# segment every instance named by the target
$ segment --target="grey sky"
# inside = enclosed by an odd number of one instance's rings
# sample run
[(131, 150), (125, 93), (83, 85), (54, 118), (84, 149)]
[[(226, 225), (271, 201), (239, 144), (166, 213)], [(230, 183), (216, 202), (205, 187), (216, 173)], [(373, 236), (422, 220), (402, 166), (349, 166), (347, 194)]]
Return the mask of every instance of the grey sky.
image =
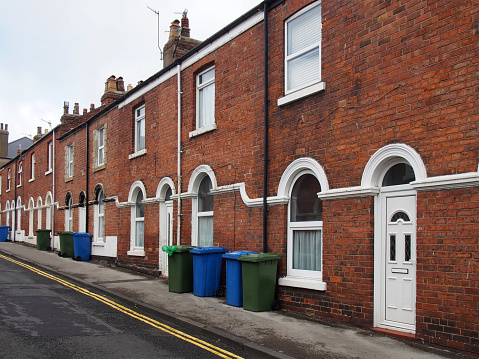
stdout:
[(63, 0), (19, 0), (15, 1), (2, 1), (0, 16), (0, 123), (8, 123), (11, 141), (26, 135), (36, 135), (37, 126), (50, 129), (46, 121), (50, 121), (53, 127), (59, 123), (64, 101), (70, 101), (70, 112), (77, 101), (80, 105), (80, 109), (89, 108), (92, 102), (98, 108), (106, 79), (111, 75), (122, 76), (127, 84), (136, 85), (138, 81), (145, 80), (162, 68), (157, 38), (157, 15), (146, 7), (148, 6), (160, 12), (160, 46), (166, 42), (170, 22), (181, 17), (181, 13), (187, 8), (192, 38), (204, 40), (261, 2), (257, 0), (225, 1), (217, 0), (188, 0), (180, 1), (148, 0), (83, 0), (79, 1)]

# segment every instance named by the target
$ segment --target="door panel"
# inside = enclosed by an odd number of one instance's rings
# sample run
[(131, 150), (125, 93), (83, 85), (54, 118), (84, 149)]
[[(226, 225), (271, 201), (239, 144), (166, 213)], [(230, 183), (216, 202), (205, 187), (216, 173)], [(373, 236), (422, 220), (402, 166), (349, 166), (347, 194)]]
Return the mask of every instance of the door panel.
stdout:
[(409, 196), (390, 196), (386, 197), (386, 211), (384, 220), (386, 220), (386, 243), (384, 256), (385, 270), (385, 301), (384, 316), (385, 322), (393, 323), (398, 326), (411, 326), (415, 325), (416, 268), (415, 262), (416, 234), (416, 196), (413, 195)]

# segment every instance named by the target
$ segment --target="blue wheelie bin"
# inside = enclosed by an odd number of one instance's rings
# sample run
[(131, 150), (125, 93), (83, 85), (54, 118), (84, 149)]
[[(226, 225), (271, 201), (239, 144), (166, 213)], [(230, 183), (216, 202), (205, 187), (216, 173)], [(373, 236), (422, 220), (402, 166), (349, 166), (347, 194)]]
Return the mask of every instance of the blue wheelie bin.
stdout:
[(2, 226), (4, 225), (0, 226), (0, 242), (4, 242), (7, 241), (8, 237), (8, 233), (10, 228), (9, 226)]
[(244, 251), (233, 251), (225, 254), (224, 253), (222, 257), (226, 259), (226, 303), (232, 306), (243, 307), (243, 295), (242, 272), (242, 262), (238, 261), (238, 258), (244, 255), (256, 253), (260, 252)]
[(222, 255), (228, 250), (221, 247), (198, 247), (190, 250), (193, 255), (193, 291), (194, 295), (204, 297), (215, 296), (219, 287), (222, 262)]
[(91, 241), (92, 235), (88, 233), (84, 233), (72, 232), (71, 234), (73, 237), (74, 259), (78, 261), (89, 261), (91, 253)]

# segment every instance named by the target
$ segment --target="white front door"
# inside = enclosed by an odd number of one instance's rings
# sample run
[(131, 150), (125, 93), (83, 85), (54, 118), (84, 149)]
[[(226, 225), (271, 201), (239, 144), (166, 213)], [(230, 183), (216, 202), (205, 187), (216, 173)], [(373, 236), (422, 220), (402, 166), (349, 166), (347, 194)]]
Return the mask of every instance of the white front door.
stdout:
[(165, 204), (166, 210), (164, 213), (160, 213), (160, 266), (160, 270), (164, 276), (168, 276), (168, 254), (162, 251), (161, 246), (171, 246), (173, 243), (173, 201), (166, 201)]
[(383, 235), (382, 256), (381, 321), (381, 325), (389, 328), (415, 333), (416, 274), (416, 194), (388, 192), (382, 194), (382, 207)]

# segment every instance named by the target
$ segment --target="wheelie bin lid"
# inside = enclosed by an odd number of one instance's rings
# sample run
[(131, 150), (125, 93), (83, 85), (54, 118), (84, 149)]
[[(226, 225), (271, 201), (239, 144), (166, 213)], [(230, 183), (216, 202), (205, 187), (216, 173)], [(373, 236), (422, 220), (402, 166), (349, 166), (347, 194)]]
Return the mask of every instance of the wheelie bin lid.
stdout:
[(79, 232), (71, 232), (70, 234), (74, 236), (78, 236), (93, 237), (93, 235), (89, 233)]
[(281, 259), (282, 256), (277, 254), (269, 253), (256, 253), (254, 254), (247, 254), (242, 256), (238, 258), (239, 261), (252, 262), (262, 262)]
[(223, 253), (227, 252), (227, 249), (222, 247), (198, 247), (190, 250), (190, 253), (197, 254), (202, 254), (219, 253)]
[[(49, 229), (36, 229), (35, 232), (51, 232), (51, 230)], [(0, 227), (2, 227), (1, 225)]]
[(10, 226), (4, 225), (0, 225), (0, 228), (10, 228)]
[(260, 253), (256, 251), (231, 251), (233, 252), (229, 252), (222, 255), (223, 258), (230, 259), (237, 259), (242, 256), (245, 255), (249, 254)]
[(175, 250), (173, 251), (176, 252), (180, 253), (185, 252), (189, 252), (192, 248), (196, 248), (194, 246), (186, 245), (177, 245)]
[(61, 231), (56, 233), (60, 235), (62, 234), (67, 235), (65, 234), (70, 234), (73, 232), (69, 231)]

